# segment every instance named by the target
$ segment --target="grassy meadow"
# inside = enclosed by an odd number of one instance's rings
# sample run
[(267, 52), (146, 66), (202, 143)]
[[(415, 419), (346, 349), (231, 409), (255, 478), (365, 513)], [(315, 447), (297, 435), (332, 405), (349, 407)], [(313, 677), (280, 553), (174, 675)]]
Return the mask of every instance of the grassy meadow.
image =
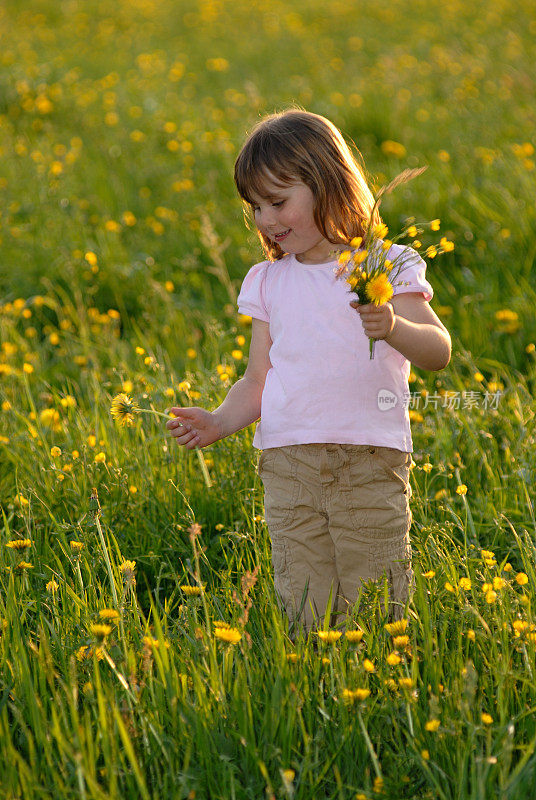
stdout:
[[(536, 32), (532, 3), (407, 1), (153, 0), (5, 0), (0, 11), (0, 719), (0, 797), (4, 800), (243, 800), (399, 799), (512, 800), (531, 797), (536, 780), (536, 522), (534, 514), (536, 342), (534, 260), (536, 251), (534, 59), (530, 54)], [(197, 453), (177, 446), (167, 435), (163, 415), (173, 404), (216, 408), (245, 370), (252, 321), (237, 314), (236, 299), (245, 272), (264, 257), (254, 232), (246, 228), (232, 178), (233, 164), (246, 132), (261, 115), (295, 105), (326, 115), (358, 146), (376, 190), (405, 168), (428, 165), (426, 172), (384, 199), (381, 216), (394, 233), (408, 220), (440, 220), (440, 230), (422, 234), (422, 252), (445, 236), (456, 248), (427, 263), (435, 310), (452, 333), (453, 357), (439, 374), (412, 370), (412, 537), (416, 590), (400, 630), (386, 629), (381, 610), (384, 587), (369, 585), (343, 629), (292, 641), (287, 619), (277, 607), (252, 426)], [(131, 427), (117, 426), (110, 414), (111, 399), (124, 390), (145, 410)]]

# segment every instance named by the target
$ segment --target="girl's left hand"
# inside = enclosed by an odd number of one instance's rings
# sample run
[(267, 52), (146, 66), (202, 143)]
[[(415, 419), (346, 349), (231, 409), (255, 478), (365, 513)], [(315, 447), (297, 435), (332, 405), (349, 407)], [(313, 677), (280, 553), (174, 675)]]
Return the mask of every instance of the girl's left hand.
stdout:
[(365, 304), (360, 304), (358, 300), (350, 302), (350, 306), (356, 309), (361, 318), (365, 334), (370, 338), (377, 339), (384, 339), (390, 335), (395, 325), (395, 313), (392, 304), (388, 302), (376, 307), (373, 303)]

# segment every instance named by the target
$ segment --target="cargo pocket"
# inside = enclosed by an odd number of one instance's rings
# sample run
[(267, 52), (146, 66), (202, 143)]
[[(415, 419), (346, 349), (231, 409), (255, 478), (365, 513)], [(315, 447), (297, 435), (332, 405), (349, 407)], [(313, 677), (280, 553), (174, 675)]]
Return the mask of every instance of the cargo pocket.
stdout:
[(286, 537), (276, 530), (271, 533), (272, 558), (274, 587), (276, 592), (281, 609), (290, 615), (294, 607), (294, 598), (292, 589), (290, 567), (290, 555)]
[(259, 473), (264, 486), (265, 521), (270, 532), (284, 529), (293, 519), (299, 494), (300, 486), (297, 476), (297, 463), (292, 456), (294, 448), (291, 446), (283, 448), (273, 448), (266, 452), (266, 457), (259, 462)]
[(370, 447), (370, 452), (372, 457), (373, 471), (376, 480), (385, 480), (386, 477), (399, 484), (405, 494), (411, 495), (409, 484), (410, 467), (412, 458), (411, 454), (394, 448), (382, 446), (380, 447)]
[(412, 565), (412, 550), (409, 535), (389, 541), (379, 541), (371, 545), (369, 552), (369, 567), (371, 576), (376, 580), (387, 574), (389, 586), (390, 607), (389, 611), (392, 621), (402, 618), (405, 603), (413, 594), (415, 588), (414, 575)]

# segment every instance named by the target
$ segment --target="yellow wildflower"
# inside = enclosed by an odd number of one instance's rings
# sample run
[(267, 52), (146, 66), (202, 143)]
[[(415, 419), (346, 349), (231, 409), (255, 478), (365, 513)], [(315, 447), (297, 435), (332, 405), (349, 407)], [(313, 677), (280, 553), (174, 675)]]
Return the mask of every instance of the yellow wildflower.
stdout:
[(387, 623), (383, 626), (389, 635), (395, 636), (399, 635), (404, 634), (407, 628), (408, 623), (408, 619), (402, 619), (391, 623)]
[(319, 638), (323, 641), (330, 643), (334, 643), (341, 637), (342, 633), (341, 631), (327, 630), (329, 631), (318, 631), (317, 634)]
[(198, 586), (184, 585), (179, 586), (185, 595), (190, 596), (199, 596), (201, 593), (201, 588)]
[(99, 640), (103, 640), (113, 631), (112, 626), (105, 624), (95, 623), (90, 626), (91, 633)]
[(242, 637), (242, 635), (237, 629), (233, 628), (227, 628), (217, 627), (214, 631), (214, 635), (219, 639), (228, 643), (235, 644), (239, 642)]
[(393, 287), (388, 278), (384, 273), (380, 273), (380, 274), (368, 281), (365, 288), (365, 293), (369, 300), (377, 306), (385, 304), (393, 295)]
[(115, 421), (124, 426), (125, 424), (129, 426), (133, 425), (135, 420), (135, 414), (140, 413), (140, 410), (136, 403), (126, 393), (121, 393), (113, 397), (110, 412)]
[(99, 617), (103, 620), (111, 622), (116, 622), (120, 618), (120, 614), (117, 610), (108, 608), (103, 609), (99, 610)]
[(6, 546), (11, 549), (15, 550), (18, 552), (23, 552), (31, 546), (32, 542), (30, 539), (16, 539), (18, 540), (13, 540), (6, 542)]

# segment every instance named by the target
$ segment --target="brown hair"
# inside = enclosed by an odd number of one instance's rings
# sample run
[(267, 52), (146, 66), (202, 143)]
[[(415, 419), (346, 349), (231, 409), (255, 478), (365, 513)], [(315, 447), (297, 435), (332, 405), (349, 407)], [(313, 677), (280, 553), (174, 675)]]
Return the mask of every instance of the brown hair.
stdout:
[[(235, 162), (234, 179), (239, 194), (243, 200), (244, 217), (248, 228), (252, 215), (252, 194), (264, 196), (263, 184), (269, 170), (283, 186), (299, 179), (311, 189), (315, 199), (314, 218), (317, 228), (327, 241), (348, 245), (352, 238), (359, 236), (364, 238), (374, 204), (374, 198), (365, 177), (365, 169), (359, 165), (343, 136), (334, 124), (324, 117), (298, 108), (290, 108), (285, 111), (266, 115), (253, 129), (247, 138)], [(280, 246), (258, 231), (262, 246), (268, 258), (273, 261), (283, 258), (284, 252)], [(380, 213), (376, 207), (372, 221), (373, 225), (381, 223)], [(361, 152), (355, 147), (357, 154), (363, 163)]]

